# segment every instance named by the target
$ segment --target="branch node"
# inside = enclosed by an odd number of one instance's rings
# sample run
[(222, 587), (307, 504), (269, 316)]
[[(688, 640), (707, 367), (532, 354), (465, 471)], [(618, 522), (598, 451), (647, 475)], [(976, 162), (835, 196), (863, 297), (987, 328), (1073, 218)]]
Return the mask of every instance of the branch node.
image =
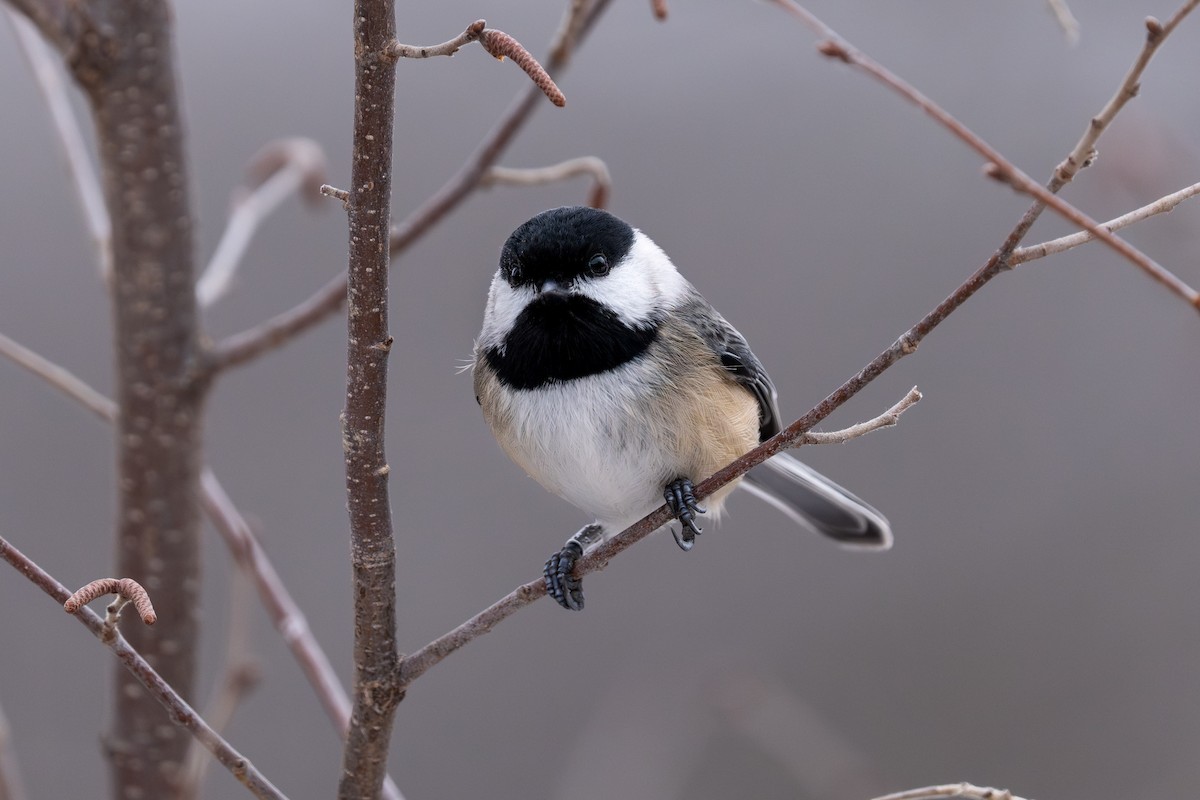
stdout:
[(836, 58), (846, 63), (850, 63), (850, 58), (849, 54), (843, 45), (838, 41), (831, 39), (825, 39), (817, 43), (817, 49), (821, 54), (832, 58)]
[(1002, 183), (1011, 183), (1011, 173), (999, 164), (993, 162), (989, 162), (983, 165), (982, 170), (983, 174), (987, 177)]
[(1148, 16), (1145, 20), (1145, 26), (1147, 30), (1147, 41), (1153, 43), (1163, 35), (1165, 31), (1164, 27), (1159, 20), (1152, 16)]

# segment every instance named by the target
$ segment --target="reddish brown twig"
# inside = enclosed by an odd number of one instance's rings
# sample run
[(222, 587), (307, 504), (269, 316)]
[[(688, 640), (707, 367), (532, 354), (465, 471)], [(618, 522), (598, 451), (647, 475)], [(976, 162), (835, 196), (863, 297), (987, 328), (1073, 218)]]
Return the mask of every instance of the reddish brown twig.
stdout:
[(121, 600), (132, 603), (145, 624), (152, 625), (158, 620), (147, 592), (138, 582), (130, 578), (105, 578), (95, 580), (80, 588), (63, 603), (66, 613), (76, 614), (83, 606), (98, 598), (110, 594), (117, 594)]
[(546, 70), (517, 40), (505, 32), (494, 29), (483, 29), (479, 35), (479, 41), (486, 51), (496, 58), (502, 60), (507, 57), (524, 70), (538, 87), (555, 106), (564, 107), (567, 100)]
[(651, 0), (652, 12), (656, 19), (660, 21), (665, 21), (668, 16), (668, 8), (666, 0)]

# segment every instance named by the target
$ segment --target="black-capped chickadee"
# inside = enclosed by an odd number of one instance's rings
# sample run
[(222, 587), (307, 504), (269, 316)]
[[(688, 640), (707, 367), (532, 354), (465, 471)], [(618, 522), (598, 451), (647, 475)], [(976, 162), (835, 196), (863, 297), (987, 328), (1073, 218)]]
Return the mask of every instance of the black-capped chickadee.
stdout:
[[(581, 584), (571, 573), (586, 547), (618, 533), (666, 501), (681, 526), (675, 540), (686, 551), (695, 543), (697, 506), (693, 485), (781, 430), (775, 387), (743, 337), (681, 276), (665, 253), (646, 235), (609, 213), (585, 207), (563, 207), (542, 212), (516, 229), (504, 244), (474, 355), (474, 390), (487, 422), (504, 452), (541, 484), (597, 519), (579, 531), (545, 564), (547, 591), (566, 609), (583, 608)], [(727, 485), (706, 500), (715, 517), (733, 485), (739, 485), (782, 511), (800, 525), (853, 547), (887, 549), (893, 538), (885, 517), (839, 486), (786, 454), (778, 454), (747, 474), (745, 483)]]

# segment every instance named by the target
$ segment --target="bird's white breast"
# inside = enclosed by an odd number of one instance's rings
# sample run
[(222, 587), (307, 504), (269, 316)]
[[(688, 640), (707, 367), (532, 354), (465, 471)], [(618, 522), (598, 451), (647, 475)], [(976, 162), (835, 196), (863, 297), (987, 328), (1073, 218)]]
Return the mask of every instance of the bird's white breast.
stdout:
[(679, 474), (679, 465), (668, 462), (668, 452), (656, 434), (655, 411), (648, 402), (647, 388), (662, 381), (643, 357), (609, 372), (542, 387), (534, 391), (517, 391), (497, 386), (493, 396), (496, 406), (490, 417), (497, 439), (512, 458), (542, 485), (598, 519), (609, 534), (619, 531), (661, 504), (663, 483)]

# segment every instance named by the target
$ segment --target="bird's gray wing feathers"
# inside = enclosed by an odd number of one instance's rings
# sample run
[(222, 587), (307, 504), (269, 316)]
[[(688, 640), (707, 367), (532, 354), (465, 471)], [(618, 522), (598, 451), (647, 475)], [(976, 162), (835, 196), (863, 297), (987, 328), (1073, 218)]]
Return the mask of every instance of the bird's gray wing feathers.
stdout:
[(759, 441), (764, 441), (779, 432), (781, 428), (781, 417), (778, 407), (776, 389), (764, 367), (751, 350), (745, 338), (729, 323), (701, 296), (693, 289), (679, 310), (681, 315), (693, 325), (701, 338), (711, 349), (732, 378), (753, 393), (758, 402), (760, 421)]
[[(778, 509), (802, 527), (829, 537), (846, 546), (857, 548), (889, 549), (893, 541), (889, 523), (880, 513), (845, 489), (786, 453), (780, 453), (749, 472), (740, 486)], [(732, 377), (755, 395), (759, 405), (761, 442), (781, 431), (782, 423), (775, 387), (762, 364), (752, 351), (744, 337), (731, 325), (701, 296), (692, 290), (679, 312), (695, 325), (697, 332), (713, 351)]]

